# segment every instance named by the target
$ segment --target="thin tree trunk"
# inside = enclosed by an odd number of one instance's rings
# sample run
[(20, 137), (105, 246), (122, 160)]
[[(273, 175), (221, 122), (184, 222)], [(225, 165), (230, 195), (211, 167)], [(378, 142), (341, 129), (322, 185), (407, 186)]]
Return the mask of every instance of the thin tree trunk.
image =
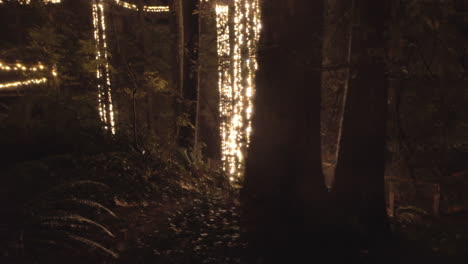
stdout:
[(188, 149), (193, 150), (195, 143), (196, 113), (197, 94), (198, 86), (198, 48), (199, 26), (197, 5), (198, 1), (185, 0), (182, 4), (183, 28), (184, 51), (183, 62), (183, 73), (182, 94), (185, 104), (185, 111), (188, 115), (188, 120), (194, 127), (187, 125), (181, 127), (181, 133), (179, 136), (181, 146)]
[(146, 82), (145, 77), (146, 68), (148, 65), (148, 57), (149, 59), (146, 34), (145, 12), (143, 11), (144, 4), (143, 0), (138, 0), (138, 17), (139, 29), (138, 33), (139, 45), (141, 49), (142, 59), (141, 73), (140, 80), (140, 84), (144, 90), (146, 94), (145, 98), (146, 100), (146, 132), (149, 137), (153, 138), (155, 134), (154, 127), (154, 122), (153, 99), (154, 95), (152, 87)]
[(176, 145), (180, 145), (181, 129), (180, 123), (178, 117), (182, 113), (180, 102), (179, 102), (183, 95), (184, 69), (184, 29), (183, 4), (183, 0), (176, 0), (170, 1), (171, 15), (171, 26), (175, 33), (174, 45), (173, 49), (174, 53), (172, 85), (174, 90), (175, 97), (173, 102), (175, 111), (175, 117), (174, 128), (175, 132), (174, 141)]

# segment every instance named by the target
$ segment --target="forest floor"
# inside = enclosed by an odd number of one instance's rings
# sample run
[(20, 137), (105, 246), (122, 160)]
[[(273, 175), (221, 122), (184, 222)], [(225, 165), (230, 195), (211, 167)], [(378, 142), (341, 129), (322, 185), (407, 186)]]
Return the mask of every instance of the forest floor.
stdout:
[[(215, 264), (246, 263), (247, 244), (241, 233), (240, 208), (235, 196), (226, 196), (220, 188), (218, 194), (205, 196), (183, 198), (175, 200), (168, 198), (163, 200), (136, 207), (121, 205), (117, 211), (120, 215), (125, 216), (128, 226), (119, 230), (119, 241), (116, 245), (120, 255), (118, 263), (179, 263), (183, 264), (194, 263), (210, 263)], [(468, 260), (468, 215), (461, 215), (444, 216), (438, 219), (428, 216), (407, 213), (393, 219), (394, 239), (393, 263), (458, 264), (466, 264)], [(380, 264), (369, 260), (364, 257), (359, 263)]]
[(178, 263), (182, 264), (187, 263), (241, 263), (246, 244), (241, 237), (239, 209), (238, 204), (221, 189), (207, 196), (195, 195), (191, 197), (171, 197), (164, 195), (161, 201), (152, 201), (143, 205), (136, 206), (121, 204), (115, 212), (125, 218), (125, 223), (119, 231), (117, 246), (117, 250), (120, 256), (117, 263)]
[(396, 218), (392, 219), (394, 229), (394, 233), (398, 246), (401, 263), (440, 263), (459, 264), (468, 263), (468, 228), (468, 213), (459, 213), (461, 214), (447, 215), (436, 218), (428, 215), (414, 214), (403, 214)]
[[(120, 215), (125, 216), (128, 226), (119, 230), (119, 241), (116, 245), (120, 255), (118, 263), (188, 263), (210, 263), (215, 264), (246, 263), (247, 244), (241, 233), (240, 210), (237, 200), (231, 196), (224, 195), (220, 189), (218, 195), (184, 198), (177, 200), (172, 200), (168, 198), (163, 201), (149, 203), (144, 206), (132, 207), (121, 206), (117, 211)], [(466, 264), (468, 259), (468, 215), (443, 216), (437, 219), (430, 217), (407, 213), (399, 218), (392, 219), (395, 239), (394, 252), (394, 263), (427, 263)], [(364, 257), (360, 263), (380, 264), (368, 260)]]
[[(84, 232), (75, 229), (76, 225), (67, 218), (62, 218), (63, 230), (85, 237), (104, 245), (112, 254), (89, 242), (80, 244), (65, 242), (73, 251), (65, 251), (47, 246), (33, 247), (42, 254), (28, 253), (21, 249), (21, 261), (17, 261), (12, 254), (21, 245), (16, 240), (11, 242), (10, 250), (1, 251), (0, 263), (83, 263), (132, 264), (147, 263), (170, 264), (239, 264), (247, 263), (248, 250), (241, 224), (239, 196), (237, 189), (231, 187), (222, 174), (198, 167), (184, 167), (172, 161), (152, 160), (145, 160), (140, 157), (123, 153), (90, 156), (83, 159), (67, 156), (51, 158), (30, 163), (22, 163), (19, 167), (21, 171), (12, 170), (11, 175), (42, 175), (36, 179), (44, 180), (44, 175), (69, 175), (71, 179), (78, 175), (87, 175), (82, 179), (102, 182), (112, 187), (110, 199), (100, 199), (93, 190), (89, 199), (100, 200), (117, 215), (117, 219), (105, 217), (103, 213), (91, 215), (89, 211), (80, 207), (74, 212), (68, 205), (64, 208), (68, 215), (73, 214), (88, 215), (113, 233), (113, 237), (105, 237), (96, 225)], [(455, 215), (436, 218), (416, 210), (397, 211), (397, 217), (391, 219), (394, 232), (394, 247), (389, 251), (395, 264), (433, 263), (468, 264), (468, 215)], [(86, 197), (91, 189), (88, 187), (75, 193), (67, 190), (56, 194), (54, 201), (71, 197)], [(50, 216), (56, 214), (55, 205), (37, 212)], [(38, 230), (57, 231), (60, 226), (34, 227)], [(367, 260), (365, 254), (359, 263), (381, 264)], [(65, 245), (62, 235), (58, 240), (60, 245)], [(26, 177), (25, 182), (31, 182), (30, 177)], [(24, 189), (24, 194), (28, 193), (30, 189)], [(110, 257), (114, 252), (117, 258)], [(44, 203), (47, 204), (51, 201), (46, 199)], [(39, 173), (42, 169), (44, 174)]]

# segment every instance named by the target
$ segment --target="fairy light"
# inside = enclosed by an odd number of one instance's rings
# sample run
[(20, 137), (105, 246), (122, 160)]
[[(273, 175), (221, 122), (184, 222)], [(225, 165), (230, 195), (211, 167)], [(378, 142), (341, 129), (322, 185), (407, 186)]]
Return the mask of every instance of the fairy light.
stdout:
[(101, 120), (105, 124), (104, 129), (110, 129), (113, 134), (115, 134), (115, 119), (113, 106), (110, 73), (110, 69), (108, 61), (107, 42), (106, 32), (105, 15), (104, 5), (102, 4), (101, 0), (94, 0), (92, 8), (93, 16), (94, 36), (96, 43), (96, 48), (97, 52), (95, 57), (97, 61), (104, 61), (104, 65), (98, 65), (96, 71), (96, 78), (100, 81), (98, 84), (98, 109)]
[[(43, 0), (41, 1), (47, 4), (57, 4), (61, 3), (61, 0)], [(20, 0), (17, 2), (21, 5), (27, 5), (31, 4), (31, 0)], [(2, 4), (5, 2), (2, 0), (0, 0), (0, 4)]]
[[(96, 42), (96, 49), (97, 51), (95, 57), (96, 61), (100, 61), (101, 58), (101, 54), (99, 50), (100, 43), (99, 30), (99, 25), (98, 6), (96, 2), (93, 2), (92, 8), (93, 18), (94, 34), (94, 38)], [(101, 120), (105, 123), (107, 123), (106, 117), (107, 115), (105, 111), (107, 110), (103, 107), (103, 103), (102, 99), (103, 95), (102, 89), (103, 90), (101, 83), (98, 83), (98, 107), (99, 113)], [(96, 77), (99, 81), (101, 79), (102, 73), (101, 67), (97, 66), (96, 73)]]
[[(229, 6), (217, 4), (216, 9), (217, 31), (217, 46), (219, 62), (218, 71), (219, 79), (221, 127), (223, 170), (229, 175), (229, 179), (234, 182), (239, 180), (243, 177), (245, 162), (245, 154), (250, 142), (250, 137), (252, 130), (253, 98), (255, 94), (254, 80), (256, 71), (258, 67), (255, 54), (261, 28), (259, 6), (259, 0), (235, 0), (231, 10), (235, 13), (229, 14), (230, 10)], [(234, 24), (229, 28), (229, 15), (232, 15)], [(234, 38), (231, 45), (230, 30), (233, 30)]]
[(57, 68), (54, 66), (52, 69), (51, 73), (53, 77), (57, 77), (58, 75)]
[(44, 71), (48, 69), (41, 63), (36, 64), (38, 65), (31, 66), (27, 66), (21, 63), (9, 64), (5, 63), (0, 61), (0, 71), (10, 71), (31, 72)]
[(115, 3), (120, 6), (125, 8), (134, 10), (138, 10), (138, 9), (137, 5), (128, 3), (128, 2), (118, 0), (114, 0)]
[(5, 89), (21, 87), (21, 86), (36, 85), (41, 84), (47, 82), (47, 78), (43, 77), (45, 78), (31, 79), (23, 81), (19, 81), (6, 83), (0, 83), (0, 89)]
[(144, 6), (143, 10), (146, 12), (154, 12), (158, 13), (163, 12), (169, 12), (169, 6)]
[[(161, 12), (169, 12), (169, 6), (143, 6), (143, 11), (148, 12), (154, 12), (158, 13)], [(114, 0), (115, 3), (120, 6), (124, 8), (136, 11), (138, 11), (138, 6), (134, 4), (129, 3), (124, 1), (118, 0)]]
[(110, 73), (109, 65), (108, 60), (107, 43), (106, 32), (106, 28), (104, 12), (104, 7), (102, 3), (98, 5), (101, 10), (100, 14), (101, 16), (101, 20), (100, 18), (102, 33), (103, 45), (103, 49), (105, 64), (105, 79), (107, 86), (107, 102), (110, 120), (109, 121), (111, 130), (114, 135), (115, 133), (115, 123), (113, 107), (112, 94), (111, 88)]
[(227, 171), (229, 166), (228, 155), (229, 147), (227, 139), (229, 134), (229, 118), (232, 112), (231, 105), (232, 98), (231, 76), (229, 71), (230, 65), (229, 60), (230, 56), (229, 33), (229, 23), (228, 25), (229, 7), (226, 5), (216, 5), (217, 38), (218, 66), (218, 84), (220, 95), (220, 100), (219, 109), (221, 117), (220, 127), (221, 137), (222, 162), (224, 171)]
[[(12, 72), (10, 73), (19, 72), (25, 74), (32, 74), (36, 75), (40, 73), (44, 74), (44, 72), (48, 72), (50, 69), (50, 74), (55, 77), (59, 76), (55, 67), (50, 68), (45, 66), (40, 62), (33, 65), (28, 66), (20, 62), (12, 63), (7, 63), (0, 61), (0, 71), (7, 72)], [(23, 81), (17, 81), (5, 83), (0, 84), (0, 89), (5, 89), (20, 88), (18, 87), (45, 83), (48, 79), (45, 77), (41, 78), (36, 78)]]

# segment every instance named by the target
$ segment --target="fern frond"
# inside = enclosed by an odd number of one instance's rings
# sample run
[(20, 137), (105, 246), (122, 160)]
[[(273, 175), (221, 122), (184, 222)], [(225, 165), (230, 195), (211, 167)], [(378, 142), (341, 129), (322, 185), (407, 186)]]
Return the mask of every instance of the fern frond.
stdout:
[(111, 250), (94, 241), (91, 240), (83, 237), (70, 234), (68, 234), (68, 236), (69, 238), (82, 243), (91, 247), (99, 249), (117, 259), (119, 256), (118, 254)]
[(58, 216), (48, 217), (42, 218), (42, 222), (45, 223), (49, 223), (52, 221), (66, 221), (64, 222), (70, 221), (74, 221), (76, 222), (89, 224), (97, 227), (112, 237), (116, 236), (109, 230), (104, 226), (88, 218), (78, 215), (66, 215), (64, 216)]
[(106, 212), (113, 217), (118, 219), (119, 217), (111, 210), (105, 206), (100, 203), (94, 201), (82, 199), (78, 199), (74, 198), (75, 199), (67, 200), (66, 201), (74, 202), (80, 204), (89, 206), (93, 208), (102, 210)]
[(109, 189), (111, 188), (107, 185), (103, 183), (95, 181), (87, 180), (82, 180), (80, 181), (68, 182), (54, 187), (40, 194), (36, 197), (28, 202), (25, 206), (25, 208), (29, 208), (38, 206), (35, 204), (39, 201), (44, 201), (46, 197), (47, 197), (55, 192), (65, 189), (70, 188), (74, 188), (78, 186), (87, 185), (89, 185), (104, 189)]
[(77, 230), (88, 230), (89, 228), (89, 226), (88, 225), (72, 223), (63, 221), (51, 220), (46, 220), (41, 223), (42, 226), (44, 226), (52, 228), (59, 228), (59, 227), (63, 228), (67, 228)]
[(98, 187), (100, 187), (105, 189), (109, 189), (111, 188), (107, 185), (103, 183), (95, 181), (87, 180), (83, 180), (79, 181), (69, 182), (58, 186), (54, 188), (55, 190), (65, 188), (73, 188), (82, 185), (92, 185)]

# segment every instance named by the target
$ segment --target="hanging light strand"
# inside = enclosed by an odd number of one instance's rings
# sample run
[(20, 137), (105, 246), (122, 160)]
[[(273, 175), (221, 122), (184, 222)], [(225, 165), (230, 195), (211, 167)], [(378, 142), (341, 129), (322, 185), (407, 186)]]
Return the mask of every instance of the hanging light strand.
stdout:
[[(97, 0), (94, 0), (92, 7), (93, 19), (94, 33), (94, 37), (96, 44), (96, 53), (95, 58), (97, 62), (101, 61), (100, 42), (99, 18), (98, 11), (98, 5), (96, 1)], [(107, 123), (107, 114), (106, 110), (104, 106), (103, 98), (104, 96), (102, 90), (103, 90), (102, 85), (99, 81), (97, 85), (98, 91), (98, 109), (100, 117), (102, 122)], [(98, 81), (101, 80), (102, 74), (102, 70), (100, 66), (98, 65), (96, 69), (96, 77)]]
[(232, 91), (230, 68), (230, 41), (229, 37), (230, 33), (229, 26), (229, 6), (225, 5), (216, 5), (217, 38), (218, 64), (218, 84), (220, 96), (219, 110), (221, 117), (220, 127), (221, 137), (221, 145), (223, 170), (226, 171), (228, 168), (228, 156), (229, 146), (227, 141), (229, 133), (229, 118), (232, 114), (231, 104), (232, 98), (231, 99)]
[(103, 56), (105, 63), (105, 72), (106, 92), (105, 90), (107, 100), (107, 104), (109, 115), (109, 123), (112, 134), (115, 134), (115, 123), (113, 106), (112, 95), (110, 75), (110, 69), (108, 61), (107, 43), (106, 30), (104, 5), (101, 2), (99, 5), (101, 18), (100, 19), (102, 35), (103, 45), (103, 50), (104, 56)]
[[(229, 176), (231, 181), (238, 181), (242, 179), (245, 163), (245, 154), (249, 145), (252, 131), (253, 98), (255, 93), (254, 81), (257, 63), (255, 54), (261, 27), (260, 23), (259, 0), (234, 0), (232, 9), (225, 5), (216, 5), (218, 38), (219, 76), (221, 127), (223, 169)], [(231, 44), (230, 35), (230, 29), (232, 29), (234, 38)], [(229, 19), (232, 15), (233, 25), (229, 28)]]
[(101, 62), (97, 66), (96, 73), (96, 77), (98, 81), (98, 106), (99, 114), (105, 129), (110, 129), (113, 135), (115, 132), (115, 124), (111, 85), (110, 74), (110, 69), (108, 61), (106, 29), (105, 20), (105, 13), (104, 6), (100, 0), (94, 0), (92, 8), (93, 14), (94, 37), (96, 42), (96, 61)]

